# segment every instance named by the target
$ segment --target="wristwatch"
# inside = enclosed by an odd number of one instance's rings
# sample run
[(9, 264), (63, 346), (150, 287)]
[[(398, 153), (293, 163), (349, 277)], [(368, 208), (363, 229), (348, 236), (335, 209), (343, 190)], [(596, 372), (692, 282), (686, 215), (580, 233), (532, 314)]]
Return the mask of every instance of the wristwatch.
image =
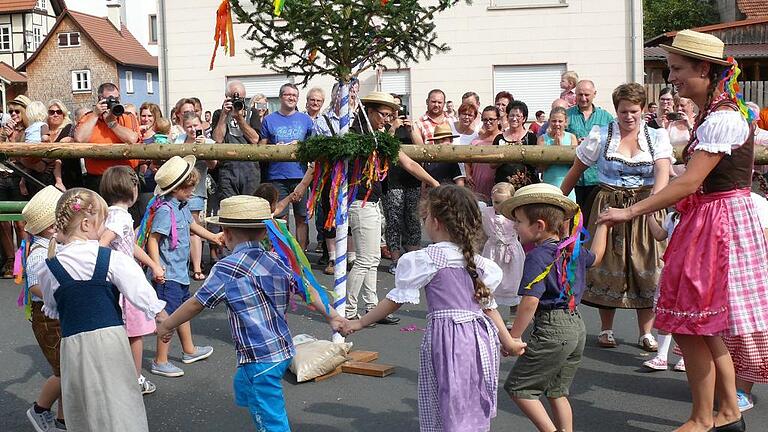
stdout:
[(117, 124), (117, 122), (118, 121), (114, 120), (110, 122), (107, 122), (107, 125), (110, 129), (114, 129)]

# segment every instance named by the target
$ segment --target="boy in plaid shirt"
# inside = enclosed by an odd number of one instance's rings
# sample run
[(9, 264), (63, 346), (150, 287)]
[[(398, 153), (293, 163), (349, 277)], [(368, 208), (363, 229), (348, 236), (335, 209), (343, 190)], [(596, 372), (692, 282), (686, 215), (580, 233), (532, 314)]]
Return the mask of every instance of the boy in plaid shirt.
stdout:
[[(282, 390), (281, 380), (295, 352), (285, 315), (290, 297), (296, 290), (297, 284), (289, 268), (284, 265), (275, 254), (266, 251), (259, 245), (266, 235), (265, 220), (271, 219), (270, 204), (262, 198), (240, 195), (222, 200), (219, 215), (207, 219), (208, 223), (220, 225), (223, 231), (225, 244), (233, 253), (215, 264), (203, 286), (165, 321), (158, 326), (158, 335), (164, 339), (171, 337), (175, 328), (200, 313), (204, 307), (213, 308), (223, 301), (227, 305), (230, 324), (238, 360), (238, 368), (234, 378), (235, 399), (237, 404), (248, 408), (258, 431), (282, 432), (290, 430)], [(328, 314), (314, 289), (307, 287), (313, 300), (312, 306), (325, 315), (333, 329), (339, 329), (344, 320), (331, 308)]]

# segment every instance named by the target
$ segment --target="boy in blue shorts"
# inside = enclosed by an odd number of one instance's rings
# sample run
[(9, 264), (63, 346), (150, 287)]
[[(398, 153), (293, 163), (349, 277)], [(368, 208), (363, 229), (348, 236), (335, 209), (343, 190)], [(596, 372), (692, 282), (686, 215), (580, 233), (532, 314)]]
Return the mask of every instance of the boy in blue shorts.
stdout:
[[(282, 390), (281, 380), (295, 352), (285, 315), (291, 295), (296, 291), (297, 283), (289, 268), (284, 265), (275, 254), (264, 250), (260, 244), (267, 234), (263, 221), (271, 219), (270, 203), (259, 197), (239, 195), (222, 200), (219, 216), (208, 218), (208, 223), (222, 226), (225, 245), (233, 253), (215, 264), (200, 290), (158, 327), (158, 336), (170, 339), (174, 328), (187, 322), (206, 308), (213, 308), (223, 302), (227, 305), (230, 324), (238, 360), (238, 369), (233, 379), (236, 404), (248, 408), (258, 431), (281, 432), (290, 431)], [(308, 285), (313, 306), (326, 317), (334, 330), (340, 329), (345, 320), (332, 309), (327, 312), (316, 291)]]
[[(187, 204), (200, 178), (198, 171), (194, 167), (196, 160), (195, 156), (180, 157), (175, 155), (159, 168), (155, 175), (157, 201), (154, 205), (155, 213), (151, 226), (147, 243), (147, 252), (152, 259), (165, 269), (164, 281), (153, 283), (159, 298), (166, 302), (165, 310), (169, 314), (173, 313), (182, 303), (190, 297), (189, 286), (190, 232), (219, 245), (223, 236), (214, 234), (195, 222)], [(178, 333), (182, 346), (182, 362), (188, 364), (207, 358), (212, 354), (213, 348), (209, 346), (195, 346), (192, 339), (191, 326), (187, 323), (178, 327)], [(158, 336), (157, 343), (157, 351), (150, 370), (154, 374), (169, 377), (180, 377), (185, 372), (167, 359), (171, 340), (163, 341)]]
[[(577, 308), (585, 288), (585, 274), (588, 267), (600, 265), (607, 240), (607, 228), (604, 224), (597, 227), (590, 250), (582, 246), (578, 254), (566, 245), (563, 236), (568, 220), (579, 211), (578, 205), (563, 195), (558, 187), (543, 183), (526, 186), (517, 190), (513, 197), (502, 203), (502, 214), (518, 223), (517, 228), (521, 243), (534, 243), (536, 247), (527, 253), (519, 293), (522, 299), (510, 333), (513, 338), (520, 338), (532, 320), (534, 326), (525, 350), (515, 363), (503, 387), (540, 432), (573, 431), (572, 411), (568, 399), (569, 389), (582, 358), (586, 336), (585, 326)], [(548, 398), (554, 417), (554, 423), (540, 400), (542, 395)]]

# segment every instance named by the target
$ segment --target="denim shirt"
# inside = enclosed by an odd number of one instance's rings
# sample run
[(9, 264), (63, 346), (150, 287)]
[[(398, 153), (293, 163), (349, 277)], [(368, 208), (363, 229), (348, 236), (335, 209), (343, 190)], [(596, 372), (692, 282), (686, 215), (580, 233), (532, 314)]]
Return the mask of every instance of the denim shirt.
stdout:
[[(159, 245), (159, 250), (161, 265), (165, 267), (165, 280), (171, 280), (183, 285), (190, 285), (188, 269), (190, 254), (190, 226), (194, 222), (188, 206), (175, 198), (168, 196), (163, 198), (166, 203), (158, 208), (151, 227), (151, 233), (158, 233), (162, 235)], [(172, 247), (172, 224), (171, 211), (174, 215), (177, 241), (176, 248)]]

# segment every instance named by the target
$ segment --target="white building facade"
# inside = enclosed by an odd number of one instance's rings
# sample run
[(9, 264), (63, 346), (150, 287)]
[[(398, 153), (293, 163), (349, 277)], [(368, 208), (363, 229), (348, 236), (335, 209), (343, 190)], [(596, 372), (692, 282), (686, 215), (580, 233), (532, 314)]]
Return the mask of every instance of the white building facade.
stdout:
[[(469, 5), (462, 3), (439, 15), (436, 20), (438, 39), (451, 47), (450, 51), (400, 70), (372, 71), (360, 77), (362, 94), (375, 89), (406, 95), (410, 103), (410, 113), (424, 113), (426, 95), (432, 88), (441, 88), (458, 107), (462, 93), (473, 91), (479, 94), (482, 106), (493, 105), (494, 94), (504, 89), (528, 104), (531, 114), (539, 109), (549, 111), (550, 102), (559, 96), (560, 74), (567, 70), (575, 70), (582, 79), (593, 79), (598, 90), (596, 103), (611, 111), (610, 94), (617, 85), (630, 81), (643, 82), (642, 29), (642, 0), (481, 0)], [(275, 99), (280, 83), (290, 80), (252, 61), (244, 51), (252, 45), (240, 37), (247, 26), (235, 23), (236, 56), (230, 57), (218, 52), (214, 69), (209, 71), (216, 11), (220, 0), (159, 0), (159, 13), (165, 20), (167, 50), (160, 50), (160, 73), (168, 76), (161, 98), (165, 112), (179, 98), (196, 96), (202, 100), (204, 109), (212, 111), (221, 106), (226, 80), (239, 79), (245, 82), (248, 96), (258, 92)], [(329, 76), (312, 80), (308, 87), (320, 86), (329, 92), (334, 81)]]

